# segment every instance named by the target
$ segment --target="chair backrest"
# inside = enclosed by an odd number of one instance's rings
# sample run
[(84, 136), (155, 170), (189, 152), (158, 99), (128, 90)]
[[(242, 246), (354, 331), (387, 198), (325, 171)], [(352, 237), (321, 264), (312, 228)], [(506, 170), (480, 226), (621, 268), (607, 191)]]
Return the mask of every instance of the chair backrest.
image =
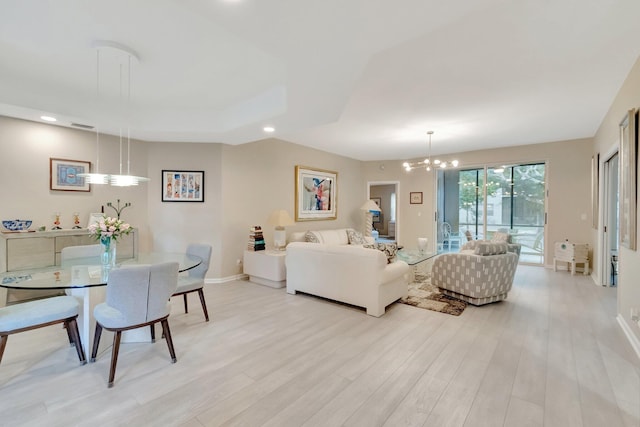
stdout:
[(206, 275), (209, 268), (210, 260), (212, 249), (211, 245), (199, 244), (189, 244), (186, 251), (187, 255), (194, 255), (202, 259), (202, 263), (196, 267), (192, 269), (188, 270), (188, 275), (192, 277), (204, 279)]
[(111, 270), (109, 274), (106, 291), (106, 304), (118, 310), (123, 318), (118, 320), (121, 325), (137, 325), (167, 316), (170, 312), (169, 299), (175, 291), (177, 286), (178, 268), (178, 262), (168, 262), (147, 266), (136, 266), (119, 268)]
[(443, 222), (441, 228), (442, 226), (442, 234), (444, 238), (448, 238), (451, 234), (452, 229), (450, 224), (446, 222)]
[(98, 244), (92, 245), (72, 246), (64, 247), (61, 251), (61, 262), (70, 261), (68, 260), (83, 258), (91, 258), (100, 257), (102, 253), (102, 245)]

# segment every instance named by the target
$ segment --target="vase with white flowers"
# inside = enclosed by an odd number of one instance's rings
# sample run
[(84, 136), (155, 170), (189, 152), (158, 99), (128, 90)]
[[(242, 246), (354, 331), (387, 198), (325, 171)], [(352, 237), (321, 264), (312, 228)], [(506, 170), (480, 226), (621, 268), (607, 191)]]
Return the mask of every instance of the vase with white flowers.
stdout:
[(123, 235), (127, 235), (131, 232), (132, 228), (129, 224), (117, 218), (105, 216), (101, 219), (92, 224), (88, 228), (91, 236), (92, 236), (101, 243), (103, 249), (102, 254), (102, 262), (103, 266), (109, 268), (115, 266), (116, 256), (116, 243)]

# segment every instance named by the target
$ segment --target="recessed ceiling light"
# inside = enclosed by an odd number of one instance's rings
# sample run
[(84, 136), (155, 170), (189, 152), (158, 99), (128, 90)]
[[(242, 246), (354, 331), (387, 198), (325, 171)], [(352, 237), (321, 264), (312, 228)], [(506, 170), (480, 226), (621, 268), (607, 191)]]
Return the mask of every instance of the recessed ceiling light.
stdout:
[(271, 126), (265, 126), (263, 129), (264, 132), (271, 133), (275, 131), (275, 128)]
[(45, 121), (52, 122), (56, 122), (57, 120), (56, 118), (49, 116), (41, 116), (41, 119)]

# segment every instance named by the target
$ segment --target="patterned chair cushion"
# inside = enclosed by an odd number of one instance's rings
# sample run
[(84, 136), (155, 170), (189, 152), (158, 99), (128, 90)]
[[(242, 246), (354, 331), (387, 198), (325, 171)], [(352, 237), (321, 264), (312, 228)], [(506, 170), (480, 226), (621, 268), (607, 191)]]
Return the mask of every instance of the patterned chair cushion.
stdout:
[(353, 229), (347, 229), (348, 240), (350, 245), (362, 245), (367, 244), (367, 242), (363, 234)]
[(508, 248), (506, 243), (501, 243), (483, 242), (477, 244), (475, 248), (474, 255), (486, 256), (495, 255), (507, 253), (507, 248)]
[(377, 243), (373, 244), (366, 244), (362, 246), (365, 248), (376, 249), (382, 251), (386, 255), (387, 259), (387, 263), (390, 263), (394, 261), (397, 251), (397, 245), (394, 243)]

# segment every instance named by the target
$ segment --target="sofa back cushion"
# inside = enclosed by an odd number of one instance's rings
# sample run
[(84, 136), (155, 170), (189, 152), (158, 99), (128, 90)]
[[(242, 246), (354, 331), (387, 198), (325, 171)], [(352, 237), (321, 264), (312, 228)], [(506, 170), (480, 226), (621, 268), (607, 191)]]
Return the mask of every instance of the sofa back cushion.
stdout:
[(305, 242), (319, 243), (331, 245), (348, 245), (349, 243), (348, 237), (346, 229), (331, 229), (327, 230), (308, 231), (305, 235)]
[(482, 242), (476, 244), (474, 253), (475, 255), (486, 256), (494, 255), (503, 254), (507, 253), (507, 243), (500, 243)]

